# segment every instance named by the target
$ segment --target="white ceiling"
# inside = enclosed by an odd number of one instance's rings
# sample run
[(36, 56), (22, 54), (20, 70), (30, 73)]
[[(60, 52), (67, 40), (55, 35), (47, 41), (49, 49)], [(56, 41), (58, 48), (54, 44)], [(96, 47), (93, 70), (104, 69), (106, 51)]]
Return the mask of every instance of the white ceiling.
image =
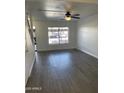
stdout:
[[(96, 0), (26, 0), (26, 12), (29, 11), (31, 11), (31, 13), (34, 19), (37, 20), (58, 20), (63, 19), (66, 11), (69, 10), (73, 13), (71, 14), (78, 13), (79, 13), (81, 18), (85, 18), (86, 17), (97, 13), (98, 11), (98, 5)], [(57, 12), (43, 11), (39, 11), (39, 9), (42, 10), (50, 10), (61, 11), (65, 11), (63, 12)]]

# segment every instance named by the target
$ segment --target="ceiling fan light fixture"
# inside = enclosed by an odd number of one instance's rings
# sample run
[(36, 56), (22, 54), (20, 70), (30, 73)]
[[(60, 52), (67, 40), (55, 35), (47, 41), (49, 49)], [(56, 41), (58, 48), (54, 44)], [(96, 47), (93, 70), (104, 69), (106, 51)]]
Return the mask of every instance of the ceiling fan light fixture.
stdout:
[(71, 20), (71, 16), (65, 16), (65, 20), (70, 21)]

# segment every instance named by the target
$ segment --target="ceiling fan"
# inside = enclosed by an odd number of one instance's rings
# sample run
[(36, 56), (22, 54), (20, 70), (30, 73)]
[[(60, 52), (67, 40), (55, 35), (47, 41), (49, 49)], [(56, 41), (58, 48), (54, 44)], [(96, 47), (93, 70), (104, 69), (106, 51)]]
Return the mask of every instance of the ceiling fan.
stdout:
[(65, 12), (64, 19), (61, 20), (65, 20), (69, 21), (73, 18), (74, 19), (80, 19), (80, 14), (71, 14), (71, 12), (69, 11), (65, 11), (67, 12), (63, 11), (51, 10), (38, 10), (41, 11), (54, 12)]
[(76, 19), (80, 19), (79, 15), (80, 17), (80, 14), (71, 14), (70, 11), (67, 11), (65, 15), (65, 20), (70, 21), (72, 18)]

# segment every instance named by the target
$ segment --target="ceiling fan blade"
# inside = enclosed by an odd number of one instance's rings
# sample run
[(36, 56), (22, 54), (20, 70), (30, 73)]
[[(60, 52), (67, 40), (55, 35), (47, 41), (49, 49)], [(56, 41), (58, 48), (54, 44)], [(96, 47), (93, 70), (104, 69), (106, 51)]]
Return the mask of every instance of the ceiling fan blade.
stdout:
[(62, 20), (66, 20), (64, 19), (59, 19)]
[(80, 16), (80, 14), (72, 14), (72, 16)]
[(71, 16), (71, 17), (76, 19), (80, 19), (80, 17)]
[(65, 11), (53, 10), (43, 10), (39, 9), (39, 11), (43, 11), (50, 12), (65, 12)]

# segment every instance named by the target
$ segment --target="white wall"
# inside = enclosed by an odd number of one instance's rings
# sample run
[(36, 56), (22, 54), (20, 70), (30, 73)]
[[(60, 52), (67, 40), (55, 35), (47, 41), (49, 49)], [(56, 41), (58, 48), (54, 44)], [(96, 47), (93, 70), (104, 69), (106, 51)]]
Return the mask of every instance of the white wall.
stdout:
[(29, 76), (30, 76), (30, 75), (33, 65), (35, 58), (35, 53), (34, 48), (32, 44), (30, 36), (28, 30), (27, 25), (26, 23), (25, 31), (26, 31), (25, 35), (26, 41), (25, 39), (26, 44), (25, 49), (26, 50), (25, 55), (25, 85), (27, 81)]
[[(33, 24), (35, 25), (36, 29), (37, 46), (38, 51), (48, 50), (63, 49), (67, 49), (76, 48), (76, 37), (77, 25), (76, 27), (77, 23), (78, 22), (72, 22), (58, 21), (34, 21)], [(64, 27), (65, 26), (69, 27), (69, 44), (59, 45), (49, 45), (48, 42), (48, 27), (55, 27), (53, 26), (58, 27), (56, 26), (60, 27)]]
[(95, 57), (98, 57), (98, 18), (97, 14), (90, 16), (84, 19), (79, 21), (78, 23), (78, 27), (77, 40), (77, 47), (78, 49), (87, 53)]

